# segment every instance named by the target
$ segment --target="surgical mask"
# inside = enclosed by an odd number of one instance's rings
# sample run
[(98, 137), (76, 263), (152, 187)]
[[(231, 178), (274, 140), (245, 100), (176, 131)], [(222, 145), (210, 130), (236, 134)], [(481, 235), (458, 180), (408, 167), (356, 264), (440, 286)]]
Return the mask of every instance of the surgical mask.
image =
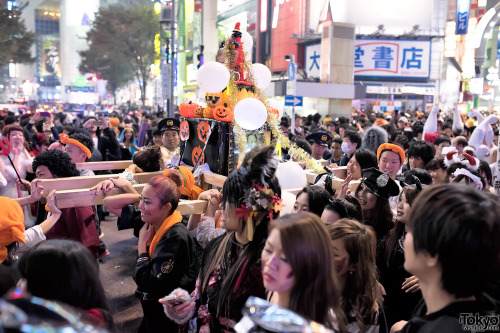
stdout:
[(347, 142), (343, 142), (341, 145), (341, 147), (342, 151), (346, 154), (350, 152), (349, 144)]

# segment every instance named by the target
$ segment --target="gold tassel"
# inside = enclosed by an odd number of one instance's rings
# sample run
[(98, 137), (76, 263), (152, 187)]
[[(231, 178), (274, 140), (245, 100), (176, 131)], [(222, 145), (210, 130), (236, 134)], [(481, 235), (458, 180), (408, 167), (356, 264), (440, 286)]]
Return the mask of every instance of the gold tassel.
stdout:
[(245, 131), (241, 128), (238, 124), (234, 123), (233, 132), (235, 135), (235, 143), (238, 150), (238, 165), (241, 165), (245, 156), (247, 148), (247, 139)]
[(316, 173), (320, 173), (324, 172), (323, 166), (309, 155), (309, 154), (292, 142), (284, 135), (279, 126), (278, 117), (274, 114), (270, 114), (270, 120), (269, 124), (274, 138), (276, 138), (276, 141), (280, 143), (281, 147), (289, 150), (289, 154), (301, 163), (305, 163), (306, 169), (312, 169)]
[(252, 213), (247, 220), (246, 226), (247, 230), (247, 237), (249, 241), (251, 241), (253, 240), (254, 232), (254, 228), (252, 214), (254, 213)]

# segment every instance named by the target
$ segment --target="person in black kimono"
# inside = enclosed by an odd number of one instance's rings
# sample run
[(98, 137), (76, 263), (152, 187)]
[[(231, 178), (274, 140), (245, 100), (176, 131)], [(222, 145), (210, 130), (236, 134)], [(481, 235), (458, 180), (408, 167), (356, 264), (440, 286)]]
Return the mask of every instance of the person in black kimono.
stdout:
[(376, 236), (376, 257), (377, 269), (381, 270), (384, 262), (386, 247), (386, 240), (388, 235), (394, 224), (392, 220), (393, 214), (389, 202), (389, 197), (399, 195), (399, 188), (395, 181), (390, 178), (390, 175), (375, 168), (362, 169), (362, 182), (357, 188), (355, 194), (361, 205), (363, 212), (364, 224), (369, 225), (374, 229)]
[[(191, 326), (195, 326), (198, 332), (234, 332), (234, 326), (242, 317), (241, 310), (249, 296), (265, 298), (265, 292), (261, 272), (261, 254), (267, 238), (270, 219), (278, 216), (281, 191), (275, 173), (278, 163), (273, 146), (262, 147), (257, 146), (247, 154), (241, 166), (230, 174), (223, 186), (221, 226), (228, 231), (209, 242), (205, 249), (195, 292), (194, 299), (177, 305), (161, 300), (166, 305), (165, 310), (168, 316), (180, 322), (186, 323), (194, 317)], [(265, 198), (269, 205), (261, 206), (258, 200)], [(257, 192), (258, 199), (253, 201)], [(210, 200), (209, 206), (215, 204)], [(250, 200), (254, 203), (249, 205)]]
[(409, 215), (410, 209), (418, 194), (422, 189), (417, 177), (415, 186), (404, 186), (400, 196), (397, 208), (396, 224), (389, 234), (386, 241), (386, 246), (385, 261), (380, 270), (380, 282), (384, 287), (386, 294), (384, 297), (384, 305), (387, 322), (389, 327), (398, 321), (410, 319), (412, 313), (417, 303), (421, 300), (422, 296), (418, 284), (418, 279), (404, 269), (404, 243)]
[(141, 194), (139, 207), (144, 225), (139, 232), (138, 247), (138, 257), (134, 271), (133, 278), (137, 285), (136, 296), (140, 299), (144, 315), (137, 332), (177, 332), (179, 328), (175, 322), (167, 318), (164, 312), (163, 307), (158, 301), (161, 297), (170, 293), (176, 288), (191, 290), (194, 288), (198, 270), (195, 241), (189, 236), (187, 228), (181, 222), (183, 216), (176, 210), (181, 194), (179, 188), (182, 184), (182, 178), (178, 171), (174, 170), (165, 175), (156, 176), (150, 180)]
[(498, 318), (498, 310), (493, 303), (488, 301), (485, 293), (498, 272), (498, 259), (500, 255), (500, 219), (500, 203), (485, 192), (473, 190), (470, 186), (455, 184), (445, 184), (429, 187), (421, 192), (412, 206), (408, 224), (409, 228), (404, 243), (405, 269), (418, 278), (423, 297), (409, 322), (397, 322), (390, 332), (400, 330), (405, 333), (416, 332), (430, 332), (499, 331)]

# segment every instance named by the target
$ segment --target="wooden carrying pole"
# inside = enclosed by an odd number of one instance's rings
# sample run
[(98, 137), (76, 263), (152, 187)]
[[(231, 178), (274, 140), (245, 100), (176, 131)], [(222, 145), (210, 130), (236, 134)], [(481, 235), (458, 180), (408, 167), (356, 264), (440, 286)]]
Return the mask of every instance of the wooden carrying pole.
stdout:
[[(45, 198), (53, 189), (57, 190), (56, 197), (56, 203), (59, 208), (82, 207), (102, 204), (105, 197), (121, 194), (125, 193), (119, 189), (115, 188), (105, 195), (96, 193), (89, 189), (102, 181), (111, 178), (118, 178), (117, 174), (111, 175), (104, 175), (50, 179), (45, 179), (40, 182), (44, 189)], [(203, 200), (181, 200), (178, 210), (183, 214), (201, 213), (206, 209), (207, 202)], [(206, 173), (201, 176), (201, 187), (206, 190), (214, 186), (221, 189), (227, 177), (213, 173)], [(133, 185), (134, 189), (139, 193), (141, 193), (146, 183), (153, 177), (163, 173), (159, 172), (138, 173), (134, 175), (134, 180), (140, 184)], [(337, 190), (341, 190), (343, 180), (339, 178), (334, 178), (332, 182), (332, 187)], [(341, 167), (337, 169), (333, 169), (335, 175), (341, 176), (345, 175), (346, 169)], [(316, 174), (310, 172), (306, 172), (307, 178), (309, 183), (313, 183)], [(284, 190), (295, 195), (302, 190), (301, 188)], [(360, 182), (358, 181), (352, 181), (351, 190), (355, 191)]]
[(112, 161), (92, 162), (76, 163), (76, 166), (78, 170), (82, 170), (84, 169), (96, 171), (115, 170), (120, 170), (125, 169), (131, 165), (132, 164), (133, 164), (132, 160), (125, 160), (121, 161)]
[[(40, 182), (44, 189), (44, 198), (54, 189), (57, 191), (69, 190), (82, 189), (88, 189), (96, 185), (102, 181), (112, 178), (116, 179), (120, 176), (117, 174), (110, 174), (106, 175), (84, 176), (63, 178), (51, 179), (41, 179)], [(146, 183), (153, 177), (157, 175), (161, 175), (163, 173), (158, 171), (159, 172), (138, 173), (134, 175), (134, 180), (139, 183)]]

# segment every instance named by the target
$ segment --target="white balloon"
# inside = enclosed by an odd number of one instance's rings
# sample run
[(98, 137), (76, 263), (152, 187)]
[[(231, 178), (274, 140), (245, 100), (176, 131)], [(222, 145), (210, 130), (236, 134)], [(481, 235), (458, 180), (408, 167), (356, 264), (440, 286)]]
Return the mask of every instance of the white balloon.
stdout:
[(226, 66), (220, 63), (214, 62), (207, 62), (198, 69), (196, 77), (197, 83), (201, 90), (210, 93), (216, 93), (221, 91), (226, 87), (229, 82), (230, 78), (230, 74)]
[(282, 190), (289, 189), (302, 188), (307, 186), (307, 177), (304, 170), (297, 163), (292, 161), (289, 161), (284, 163), (280, 163), (276, 172), (276, 176), (279, 182), (280, 186)]
[(245, 98), (237, 103), (234, 110), (234, 118), (237, 124), (246, 130), (255, 130), (261, 127), (265, 124), (267, 117), (267, 110), (264, 104), (260, 101), (254, 98)]
[(241, 40), (243, 44), (244, 51), (248, 53), (251, 57), (253, 45), (253, 38), (248, 32), (244, 31), (243, 30)]
[(267, 88), (271, 82), (272, 75), (268, 67), (262, 64), (258, 63), (254, 64), (252, 64), (251, 70), (254, 78), (256, 82), (255, 82), (258, 88), (263, 90)]
[(287, 215), (292, 213), (293, 207), (296, 200), (296, 196), (289, 192), (283, 191), (282, 191), (281, 195), (282, 203), (283, 207), (280, 213), (280, 217), (281, 216)]

